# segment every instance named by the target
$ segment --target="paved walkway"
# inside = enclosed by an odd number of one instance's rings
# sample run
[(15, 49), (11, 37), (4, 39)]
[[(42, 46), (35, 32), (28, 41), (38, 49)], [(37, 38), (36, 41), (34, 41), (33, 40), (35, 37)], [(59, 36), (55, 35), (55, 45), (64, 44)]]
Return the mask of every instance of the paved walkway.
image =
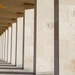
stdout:
[(31, 73), (27, 73), (27, 71), (22, 69), (23, 68), (19, 68), (15, 66), (1, 60), (0, 61), (0, 75), (34, 75)]

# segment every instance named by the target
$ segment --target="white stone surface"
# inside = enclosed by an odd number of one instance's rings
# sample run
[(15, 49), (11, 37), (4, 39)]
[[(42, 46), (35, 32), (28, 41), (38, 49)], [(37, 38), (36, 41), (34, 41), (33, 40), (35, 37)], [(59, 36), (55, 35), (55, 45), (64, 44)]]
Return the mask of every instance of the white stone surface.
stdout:
[(15, 64), (15, 58), (16, 46), (16, 23), (13, 23), (12, 26), (12, 60), (11, 62), (14, 66)]
[(25, 54), (24, 59), (24, 68), (30, 72), (33, 72), (34, 59), (33, 55), (34, 57), (34, 9), (28, 9), (30, 10), (25, 10), (25, 46), (24, 47), (25, 49), (24, 52), (25, 50), (24, 54), (25, 52), (24, 56)]
[(37, 59), (36, 64), (36, 70), (37, 74), (47, 74), (51, 75), (49, 74), (53, 75), (54, 73), (54, 0), (37, 0), (37, 53), (36, 51), (37, 55), (36, 61)]
[(10, 55), (11, 51), (11, 27), (8, 28), (9, 32), (8, 39), (9, 37), (8, 42), (8, 61), (10, 64), (11, 59), (10, 61), (11, 56), (10, 58), (11, 54)]
[(22, 55), (23, 47), (22, 49), (23, 45), (22, 47), (23, 43), (23, 17), (19, 17), (18, 19), (17, 17), (17, 65), (18, 67), (22, 67)]
[(59, 41), (60, 39), (59, 44), (59, 52), (60, 50), (59, 55), (60, 55), (59, 64), (60, 65), (59, 68), (59, 72), (60, 74), (58, 75), (75, 75), (75, 21), (74, 23), (75, 19), (75, 12), (74, 14), (75, 10), (75, 4), (74, 6), (72, 2), (74, 2), (74, 0), (70, 0), (66, 2), (68, 3), (65, 2), (67, 1), (61, 0), (59, 2), (60, 5), (58, 6), (60, 7), (59, 12)]

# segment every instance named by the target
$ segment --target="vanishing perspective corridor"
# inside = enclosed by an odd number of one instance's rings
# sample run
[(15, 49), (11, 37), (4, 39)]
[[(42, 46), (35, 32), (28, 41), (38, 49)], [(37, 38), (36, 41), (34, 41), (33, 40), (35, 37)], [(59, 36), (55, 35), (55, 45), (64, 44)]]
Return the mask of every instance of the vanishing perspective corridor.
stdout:
[(75, 0), (0, 0), (0, 75), (75, 75)]
[(7, 75), (5, 74), (10, 75), (34, 75), (30, 73), (31, 74), (26, 74), (26, 70), (24, 70), (21, 68), (15, 67), (17, 66), (11, 65), (11, 64), (4, 61), (0, 60), (0, 75)]

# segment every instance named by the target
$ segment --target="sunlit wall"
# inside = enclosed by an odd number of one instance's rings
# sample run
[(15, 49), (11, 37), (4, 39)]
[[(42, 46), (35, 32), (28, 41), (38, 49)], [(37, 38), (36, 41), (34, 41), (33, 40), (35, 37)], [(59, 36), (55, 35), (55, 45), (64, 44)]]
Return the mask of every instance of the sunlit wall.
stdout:
[(1, 60), (3, 60), (3, 35), (2, 33), (1, 40), (1, 44), (2, 48), (0, 52), (1, 54)]
[(60, 61), (59, 63), (60, 67), (59, 68), (60, 70), (59, 71), (60, 75), (74, 75), (75, 73), (75, 4), (74, 6), (75, 2), (74, 0), (64, 1), (66, 0), (59, 0), (59, 9), (60, 7), (59, 14), (59, 39), (60, 45), (59, 46), (60, 50), (59, 48), (60, 52), (59, 54), (60, 56), (59, 62)]
[(1, 55), (0, 53), (0, 59), (2, 59), (2, 53), (3, 47), (2, 42), (3, 44), (2, 40), (2, 36), (0, 36), (0, 51)]
[(5, 48), (5, 31), (3, 34), (2, 43), (3, 41), (3, 45), (2, 48), (3, 46), (2, 53), (2, 57), (3, 61), (4, 59)]
[(46, 74), (53, 75), (54, 73), (54, 0), (42, 0), (44, 1), (40, 0), (37, 0), (37, 52), (35, 53), (37, 53), (36, 57), (37, 55), (36, 62), (36, 70), (37, 74), (43, 74), (41, 75), (45, 74), (48, 75)]
[(15, 58), (16, 46), (16, 23), (12, 23), (12, 56), (11, 60), (12, 58), (11, 62), (14, 66), (15, 64)]
[(18, 67), (22, 67), (22, 58), (23, 46), (23, 17), (19, 17), (21, 18), (17, 18), (17, 65)]
[(34, 60), (33, 57), (34, 59), (34, 9), (28, 9), (30, 10), (25, 10), (25, 39), (24, 43), (25, 41), (24, 52), (24, 69), (28, 71), (26, 72), (33, 72), (33, 68), (34, 62), (33, 64)]
[(7, 29), (5, 35), (6, 33), (6, 38), (5, 42), (6, 40), (5, 45), (5, 60), (6, 62), (8, 58), (7, 57), (7, 51), (8, 53), (7, 47), (7, 43), (8, 39), (7, 41), (8, 37), (8, 31)]
[(8, 28), (9, 33), (8, 38), (9, 38), (8, 41), (8, 61), (10, 64), (11, 60), (11, 56), (10, 58), (11, 54), (11, 27)]

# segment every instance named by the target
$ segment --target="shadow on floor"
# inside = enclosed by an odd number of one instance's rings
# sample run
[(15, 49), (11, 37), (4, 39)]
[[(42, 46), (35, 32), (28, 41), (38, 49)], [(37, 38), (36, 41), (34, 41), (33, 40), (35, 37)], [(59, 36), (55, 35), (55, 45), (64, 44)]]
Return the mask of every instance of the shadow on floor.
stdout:
[(16, 65), (11, 65), (11, 64), (4, 61), (0, 60), (0, 75), (7, 75), (5, 74), (9, 75), (7, 74), (12, 75), (35, 75), (32, 73), (28, 72), (25, 70), (21, 68), (14, 66)]

